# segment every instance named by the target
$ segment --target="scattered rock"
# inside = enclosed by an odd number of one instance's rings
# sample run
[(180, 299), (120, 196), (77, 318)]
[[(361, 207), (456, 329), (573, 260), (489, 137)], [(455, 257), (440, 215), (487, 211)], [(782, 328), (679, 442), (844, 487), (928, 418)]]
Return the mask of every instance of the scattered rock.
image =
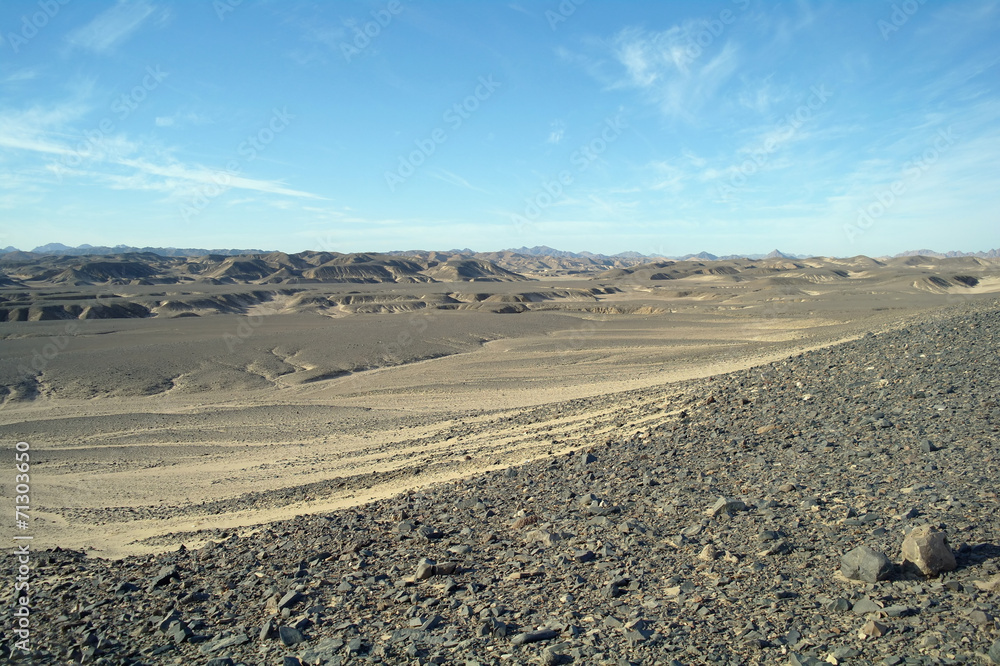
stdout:
[[(212, 545), (114, 561), (67, 551), (33, 551), (39, 578), (36, 654), (21, 661), (42, 664), (218, 664), (539, 664), (821, 664), (897, 666), (995, 661), (1000, 560), (996, 438), (1000, 422), (1000, 307), (980, 315), (920, 315), (908, 331), (890, 331), (719, 377), (515, 410), (489, 407), (474, 422), (454, 423), (454, 460), (490, 433), (482, 424), (493, 418), (536, 440), (541, 452), (516, 468), (415, 488), (396, 496), (329, 513), (297, 516), (248, 530), (214, 529), (182, 538)], [(952, 554), (962, 566), (937, 581), (894, 570), (883, 553), (896, 553), (905, 530), (921, 523), (945, 525), (964, 541)], [(233, 499), (234, 506), (274, 506), (369, 482), (360, 474), (282, 498), (270, 492)], [(176, 507), (124, 511), (119, 520), (166, 516)], [(434, 445), (428, 428), (399, 451)], [(594, 447), (599, 455), (558, 453), (580, 445)], [(11, 660), (12, 643), (0, 639), (0, 661)], [(933, 441), (938, 450), (922, 454), (919, 442)], [(436, 452), (422, 465), (437, 472)], [(194, 510), (208, 513), (228, 506), (215, 504)], [(909, 398), (919, 388), (929, 400)]]
[(304, 596), (298, 591), (293, 590), (286, 593), (277, 603), (277, 608), (279, 611), (284, 609), (293, 607), (304, 599)]
[(527, 515), (520, 518), (513, 523), (512, 529), (518, 530), (531, 525), (537, 524), (540, 520), (539, 516), (533, 515)]
[(554, 639), (559, 635), (559, 631), (552, 629), (548, 629), (531, 632), (527, 632), (519, 634), (513, 638), (511, 643), (514, 647), (526, 644)]
[(286, 646), (290, 647), (305, 641), (305, 637), (300, 630), (289, 626), (281, 626), (278, 631), (281, 642)]
[(914, 568), (924, 575), (933, 577), (942, 572), (954, 570), (957, 566), (956, 558), (947, 543), (946, 535), (931, 525), (923, 525), (912, 529), (905, 538), (902, 545), (901, 556), (905, 567)]
[(716, 501), (705, 513), (714, 517), (724, 513), (732, 514), (736, 512), (745, 510), (746, 506), (744, 502), (740, 500), (734, 500), (723, 497), (719, 497)]
[(988, 656), (994, 664), (1000, 664), (1000, 638), (993, 643), (988, 652)]
[(969, 613), (969, 620), (974, 624), (980, 626), (989, 626), (993, 624), (994, 618), (991, 614), (981, 610), (974, 610)]
[(173, 565), (169, 565), (160, 568), (155, 576), (150, 579), (150, 589), (164, 586), (173, 580), (179, 580), (180, 578), (177, 567)]
[(889, 632), (889, 628), (888, 626), (874, 620), (868, 620), (859, 632), (859, 637), (863, 639), (868, 638), (878, 638), (883, 636)]
[(975, 586), (982, 591), (993, 592), (1000, 590), (1000, 574), (997, 574), (987, 581), (980, 581), (978, 580), (974, 581)]
[(855, 548), (841, 557), (841, 573), (848, 579), (874, 583), (888, 579), (893, 571), (893, 565), (886, 555), (867, 546), (862, 545)]

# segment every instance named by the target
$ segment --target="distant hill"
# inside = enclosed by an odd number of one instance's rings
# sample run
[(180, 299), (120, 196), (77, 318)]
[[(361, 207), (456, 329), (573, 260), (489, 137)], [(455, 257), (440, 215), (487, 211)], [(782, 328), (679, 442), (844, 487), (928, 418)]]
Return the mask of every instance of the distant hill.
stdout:
[(590, 253), (585, 254), (559, 250), (546, 246), (537, 246), (530, 248), (523, 246), (519, 248), (511, 248), (501, 251), (527, 256), (542, 256), (558, 258), (582, 258), (588, 255), (593, 256), (604, 256), (602, 255), (590, 255)]
[(927, 249), (917, 250), (904, 252), (894, 255), (894, 258), (914, 256), (924, 256), (942, 258), (949, 258), (970, 256), (980, 258), (1000, 258), (1000, 249), (993, 249), (988, 251), (970, 252), (951, 251), (942, 253)]
[[(432, 257), (436, 255), (442, 258), (461, 256), (493, 260), (499, 255), (566, 260), (582, 260), (596, 265), (613, 266), (623, 262), (632, 264), (657, 259), (715, 261), (724, 261), (742, 259), (754, 260), (779, 258), (786, 259), (805, 259), (816, 255), (787, 253), (776, 249), (768, 253), (716, 255), (706, 251), (681, 255), (648, 255), (633, 251), (628, 251), (610, 255), (586, 251), (576, 252), (560, 250), (546, 246), (522, 247), (492, 252), (477, 252), (469, 248), (438, 251), (416, 250), (398, 250), (381, 253), (390, 256), (411, 256)], [(49, 256), (115, 255), (133, 253), (153, 254), (165, 257), (177, 257), (262, 255), (271, 252), (258, 249), (219, 249), (156, 247), (141, 247), (118, 245), (113, 247), (84, 244), (74, 247), (58, 243), (49, 243), (30, 250), (28, 254)], [(956, 251), (940, 252), (928, 249), (912, 250), (885, 257), (890, 258), (921, 256), (941, 258), (970, 257), (994, 259), (1000, 257), (1000, 248), (987, 251), (968, 252)], [(12, 246), (0, 249), (0, 255), (24, 252)]]
[[(74, 256), (97, 255), (114, 255), (130, 253), (150, 253), (167, 257), (181, 257), (214, 255), (233, 256), (251, 254), (263, 254), (264, 251), (257, 249), (218, 249), (142, 247), (119, 245), (113, 247), (84, 244), (74, 247), (68, 246), (61, 243), (49, 243), (30, 250), (30, 254), (43, 255), (57, 255)], [(0, 255), (19, 251), (17, 247), (8, 246), (0, 251)]]
[(420, 259), (369, 253), (304, 252), (292, 255), (280, 252), (242, 254), (237, 256), (203, 251), (197, 256), (167, 256), (151, 252), (125, 252), (112, 255), (73, 255), (59, 249), (51, 253), (8, 252), (0, 257), (0, 278), (6, 286), (63, 286), (185, 284), (264, 284), (387, 283), (524, 281), (528, 278), (483, 259), (459, 255), (446, 255)]

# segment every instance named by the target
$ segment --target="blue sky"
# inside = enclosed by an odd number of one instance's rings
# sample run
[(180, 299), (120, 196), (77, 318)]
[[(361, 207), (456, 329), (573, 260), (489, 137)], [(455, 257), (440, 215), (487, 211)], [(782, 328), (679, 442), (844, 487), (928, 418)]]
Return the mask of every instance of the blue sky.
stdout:
[(889, 254), (917, 248), (975, 251), (1000, 246), (1000, 39), (1000, 2), (764, 2), (456, 1), (406, 0), (338, 2), (4, 0), (0, 7), (0, 244), (27, 249), (46, 243), (348, 251), (469, 247), (481, 251), (536, 245), (607, 253), (634, 250), (649, 254), (787, 252), (840, 256)]

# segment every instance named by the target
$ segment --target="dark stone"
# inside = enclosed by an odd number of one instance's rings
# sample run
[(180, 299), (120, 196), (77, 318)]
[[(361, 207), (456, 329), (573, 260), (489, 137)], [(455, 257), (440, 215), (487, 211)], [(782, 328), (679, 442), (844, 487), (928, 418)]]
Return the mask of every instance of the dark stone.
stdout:
[(168, 584), (172, 580), (180, 578), (178, 572), (177, 567), (173, 565), (169, 565), (161, 568), (154, 577), (150, 578), (150, 588), (160, 587)]
[(498, 637), (502, 637), (506, 636), (508, 632), (508, 628), (505, 623), (494, 618), (490, 618), (483, 624), (479, 626), (478, 635), (482, 637), (491, 636)]
[(304, 597), (300, 592), (292, 590), (286, 593), (279, 601), (277, 606), (279, 610), (290, 608), (304, 599)]
[(183, 622), (176, 622), (170, 626), (167, 633), (175, 643), (183, 643), (192, 636), (194, 632)]
[(512, 646), (518, 646), (530, 643), (551, 640), (559, 635), (559, 631), (551, 629), (545, 630), (531, 632), (527, 632), (519, 634), (512, 639)]
[(305, 638), (300, 630), (287, 626), (281, 626), (278, 631), (280, 639), (284, 645), (289, 647), (305, 641)]
[(273, 618), (269, 618), (263, 624), (259, 633), (258, 640), (266, 640), (271, 637), (275, 629), (275, 623)]
[(867, 546), (859, 546), (845, 554), (841, 559), (841, 571), (845, 577), (854, 580), (859, 580), (872, 583), (888, 579), (893, 571), (893, 565), (885, 555)]

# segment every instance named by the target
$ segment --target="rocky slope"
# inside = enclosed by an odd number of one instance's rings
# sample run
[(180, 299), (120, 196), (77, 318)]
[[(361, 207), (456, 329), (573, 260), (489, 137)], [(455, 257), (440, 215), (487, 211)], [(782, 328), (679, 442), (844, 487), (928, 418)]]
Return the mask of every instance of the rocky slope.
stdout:
[[(32, 617), (34, 652), (19, 663), (175, 664), (557, 664), (928, 664), (999, 663), (1000, 457), (1000, 301), (923, 316), (902, 328), (738, 373), (660, 387), (658, 399), (640, 414), (628, 408), (650, 393), (623, 393), (599, 399), (622, 408), (617, 433), (569, 453), (327, 515), (305, 516), (249, 532), (221, 531), (192, 535), (192, 548), (111, 563), (66, 551), (38, 553)], [(923, 524), (944, 530), (958, 568), (930, 578), (898, 565), (904, 535)], [(871, 583), (847, 579), (840, 573), (842, 556), (862, 544), (886, 554), (893, 563), (886, 579)], [(3, 604), (12, 607), (12, 589), (6, 587)], [(578, 409), (575, 401), (551, 409)], [(4, 656), (14, 640), (5, 633)]]

